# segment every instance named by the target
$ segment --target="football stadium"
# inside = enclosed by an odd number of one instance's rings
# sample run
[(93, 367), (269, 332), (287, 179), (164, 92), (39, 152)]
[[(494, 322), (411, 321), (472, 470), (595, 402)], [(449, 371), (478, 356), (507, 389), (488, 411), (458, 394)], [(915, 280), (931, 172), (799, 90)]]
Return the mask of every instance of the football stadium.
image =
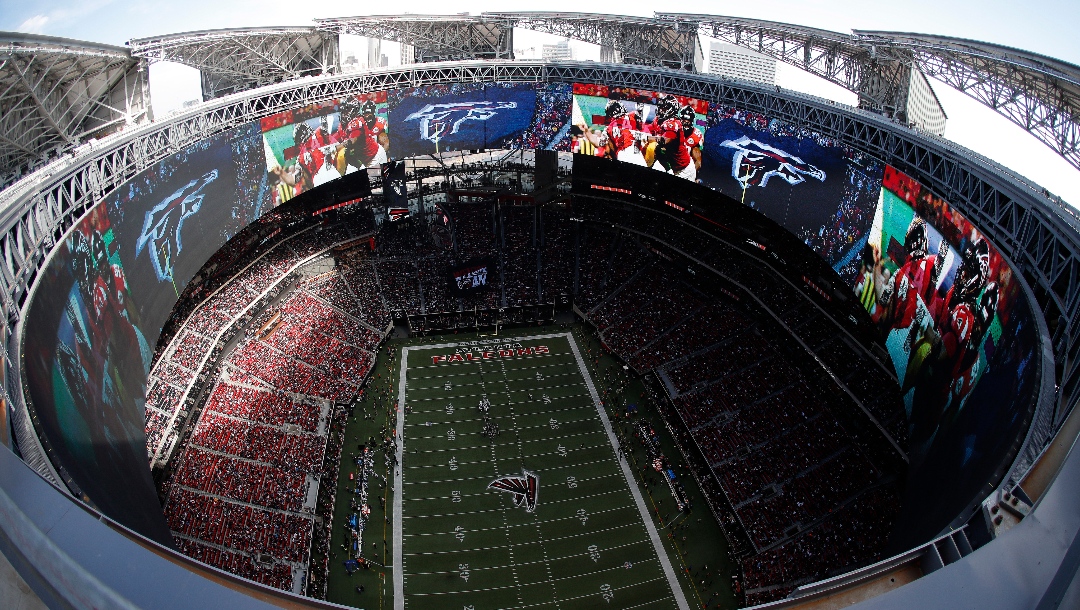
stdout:
[[(0, 417), (0, 542), (7, 589), (48, 608), (434, 608), (1063, 608), (1080, 606), (1080, 457), (1072, 450), (1079, 433), (1080, 213), (1019, 174), (942, 137), (945, 115), (930, 84), (955, 86), (1010, 119), (1080, 169), (1080, 67), (1028, 51), (960, 38), (881, 31), (832, 32), (799, 25), (715, 15), (509, 12), (321, 18), (308, 27), (215, 29), (131, 40), (125, 47), (6, 32), (0, 140), (4, 408)], [(703, 36), (809, 72), (859, 95), (854, 107), (706, 68)], [(199, 69), (203, 101), (155, 118), (149, 99), (148, 65), (163, 60)], [(514, 33), (529, 30), (599, 45), (602, 61), (515, 58)], [(402, 65), (343, 69), (342, 35), (400, 44)]]

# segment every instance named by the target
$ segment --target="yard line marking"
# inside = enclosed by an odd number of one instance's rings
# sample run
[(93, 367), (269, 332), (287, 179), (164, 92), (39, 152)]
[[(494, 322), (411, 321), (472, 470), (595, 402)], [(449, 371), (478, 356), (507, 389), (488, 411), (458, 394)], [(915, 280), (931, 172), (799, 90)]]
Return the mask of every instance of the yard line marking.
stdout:
[[(637, 526), (639, 524), (635, 522), (631, 522), (597, 530), (593, 530), (551, 539), (551, 542), (555, 542), (583, 537)], [(407, 556), (433, 556), (460, 553), (459, 548), (454, 550), (434, 551), (428, 551), (408, 553)], [(473, 548), (469, 551), (481, 551), (494, 550), (506, 548), (504, 545), (493, 545)], [(541, 542), (537, 540), (530, 540), (532, 541), (518, 543), (510, 546), (515, 546), (522, 547), (539, 544)]]
[[(598, 430), (589, 430), (582, 432), (560, 436), (538, 438), (522, 441), (522, 443), (531, 443), (555, 441), (598, 434), (603, 434), (603, 432)], [(437, 449), (415, 450), (408, 454), (412, 455), (416, 455), (449, 451), (461, 451), (474, 449), (487, 448), (483, 446), (471, 446), (458, 449)], [(421, 439), (444, 439), (446, 435), (435, 435), (437, 436), (419, 437), (411, 437), (414, 442)], [(468, 433), (458, 432), (458, 437), (482, 435), (482, 432)], [(508, 447), (510, 443), (496, 444), (497, 447)], [(599, 448), (595, 445), (589, 445), (584, 449)], [(576, 449), (568, 448), (568, 451), (581, 451), (580, 447)]]
[[(466, 373), (446, 375), (419, 377), (414, 377), (411, 381), (417, 381), (431, 379), (442, 380), (455, 377), (470, 376), (475, 373)], [(568, 366), (566, 363), (559, 363), (533, 367), (522, 370), (535, 371), (552, 368)], [(410, 383), (408, 390), (443, 390), (442, 384), (421, 387), (415, 386)], [(545, 374), (545, 378), (554, 377), (572, 376), (576, 375), (576, 371), (568, 373), (555, 373)], [(481, 383), (465, 383), (463, 384), (453, 384), (454, 388), (481, 385)], [(516, 379), (512, 381), (520, 381)]]
[[(640, 604), (623, 608), (623, 610), (630, 610), (633, 608), (639, 608), (654, 603), (675, 598), (671, 595)], [(647, 584), (661, 579), (661, 576), (648, 580), (636, 582), (632, 584), (613, 588), (614, 591), (622, 590), (627, 588), (641, 584)], [(564, 601), (571, 601), (596, 596), (596, 593), (591, 593), (569, 598)], [(532, 608), (546, 605), (551, 602), (546, 602), (542, 603), (534, 604), (519, 607), (519, 610), (526, 608)]]
[[(406, 481), (404, 485), (419, 485), (435, 483), (481, 480), (487, 480), (487, 477), (465, 477), (453, 479), (438, 479), (415, 481)], [(604, 463), (605, 460), (598, 460), (572, 465), (562, 466), (544, 469), (538, 468), (532, 470), (537, 473), (550, 472), (558, 470), (562, 468), (569, 467), (591, 466), (597, 464)], [(603, 475), (600, 477), (595, 477), (588, 479), (578, 479), (579, 482), (612, 476), (617, 476), (617, 473), (612, 475)]]
[[(414, 596), (439, 596), (502, 590), (510, 587), (508, 586), (490, 587), (477, 589), (457, 591), (444, 591), (424, 593), (413, 593)], [(554, 580), (561, 581), (604, 573), (624, 568), (621, 565), (592, 572), (577, 574), (569, 576), (560, 577)], [(621, 587), (613, 588), (613, 590), (618, 590), (657, 581), (663, 578), (658, 576), (652, 579), (640, 581)], [(569, 601), (598, 595), (595, 592), (575, 597), (562, 601)], [(515, 607), (519, 608), (532, 607), (538, 605), (545, 605), (558, 602), (545, 602), (541, 604), (534, 604), (529, 606), (521, 605)]]
[[(524, 417), (529, 417), (539, 415), (552, 415), (556, 414), (582, 410), (584, 407), (577, 406), (564, 408), (547, 410), (548, 411), (538, 411), (521, 415)], [(431, 426), (454, 424), (483, 422), (483, 418), (466, 418), (459, 419), (436, 421), (431, 421)], [(511, 415), (493, 415), (490, 419), (502, 420), (511, 419)], [(413, 439), (428, 439), (438, 437), (442, 435), (436, 435), (432, 436), (414, 436)], [(413, 428), (429, 427), (426, 423), (418, 424), (413, 424)], [(444, 410), (425, 411), (430, 414), (441, 413), (445, 413)], [(409, 414), (418, 416), (423, 415), (424, 412), (413, 412)]]
[[(462, 512), (463, 513), (450, 513), (426, 515), (414, 515), (402, 517), (406, 519), (421, 519), (431, 517), (435, 517), (452, 516), (464, 514), (479, 514), (487, 512), (494, 512), (498, 510), (513, 510), (513, 507), (505, 507), (497, 509), (486, 509)], [(600, 497), (616, 493), (610, 490), (584, 496), (575, 496), (570, 498), (546, 501), (546, 504), (558, 504), (578, 500), (582, 500)], [(602, 475), (599, 477), (592, 477), (588, 480), (594, 480), (607, 477), (612, 475)], [(485, 476), (482, 480), (488, 480)]]
[[(410, 400), (410, 404), (414, 403), (431, 402), (448, 402), (459, 399), (469, 399), (488, 396), (486, 393), (476, 393), (474, 394), (461, 394), (450, 396), (438, 396), (427, 398), (415, 398)], [(543, 394), (544, 391), (572, 387), (583, 386), (584, 384), (577, 383), (554, 386), (549, 386), (541, 388), (520, 390), (510, 390), (507, 392), (520, 393), (528, 393), (537, 392)], [(578, 398), (589, 398), (587, 393), (558, 396), (549, 397), (551, 401)], [(538, 400), (534, 398), (533, 399), (520, 401), (521, 404), (543, 402), (542, 399)], [(432, 412), (430, 411), (420, 411), (412, 409), (413, 413)], [(443, 409), (436, 409), (433, 411), (440, 411)]]
[[(551, 561), (558, 561), (582, 556), (586, 554), (578, 552), (563, 556), (554, 558), (550, 560), (546, 559), (516, 564), (519, 566), (534, 565)], [(620, 545), (609, 547), (605, 550), (612, 551), (640, 544), (648, 544), (649, 541), (642, 539), (636, 541)], [(453, 574), (457, 572), (453, 570), (449, 571), (410, 572), (410, 575), (436, 575)], [(472, 568), (470, 570), (476, 572), (490, 570), (506, 569), (511, 566), (496, 565), (484, 567)], [(643, 563), (655, 561), (655, 559), (640, 560)], [(472, 549), (465, 549), (471, 551)]]
[[(606, 513), (637, 508), (628, 505), (605, 509), (600, 511), (594, 511), (590, 516), (600, 515)], [(405, 534), (405, 537), (418, 537), (444, 535), (455, 533), (452, 531), (441, 532), (426, 532), (410, 534)], [(570, 516), (543, 520), (543, 523), (554, 523), (562, 521), (579, 520), (575, 514)], [(502, 528), (501, 527), (479, 528), (467, 529), (466, 532), (481, 532), (490, 531)], [(508, 526), (511, 527), (523, 527), (531, 525), (531, 523), (524, 523)], [(461, 497), (475, 497), (481, 494), (470, 494)], [(450, 497), (443, 497), (441, 498), (431, 498), (434, 499), (447, 499)], [(462, 513), (465, 514), (473, 514), (471, 513)]]

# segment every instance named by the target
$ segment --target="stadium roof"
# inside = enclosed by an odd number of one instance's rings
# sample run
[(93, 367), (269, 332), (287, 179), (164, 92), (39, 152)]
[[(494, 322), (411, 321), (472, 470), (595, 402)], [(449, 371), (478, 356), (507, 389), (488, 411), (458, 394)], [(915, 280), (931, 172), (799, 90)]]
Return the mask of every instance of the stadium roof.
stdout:
[(239, 28), (198, 31), (135, 39), (128, 42), (132, 55), (151, 61), (170, 61), (198, 68), (202, 75), (202, 87), (204, 100), (235, 92), (304, 76), (332, 72), (337, 69), (338, 57), (337, 36), (312, 27), (263, 27), (259, 28)]
[(147, 115), (148, 97), (145, 74), (140, 68), (141, 63), (124, 48), (68, 39), (0, 31), (0, 174), (0, 183), (8, 182), (20, 168), (30, 168), (86, 139), (114, 129), (123, 124), (139, 122)]

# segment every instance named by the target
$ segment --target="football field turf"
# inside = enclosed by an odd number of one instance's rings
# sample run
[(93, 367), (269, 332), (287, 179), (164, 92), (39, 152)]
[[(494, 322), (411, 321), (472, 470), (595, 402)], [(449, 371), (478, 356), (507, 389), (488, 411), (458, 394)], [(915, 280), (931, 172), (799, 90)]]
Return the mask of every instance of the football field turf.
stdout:
[[(468, 610), (507, 608), (689, 608), (626, 461), (619, 457), (613, 433), (570, 333), (404, 347), (399, 384), (399, 404), (406, 405), (397, 422), (399, 464), (394, 481), (394, 606), (399, 609), (450, 608)], [(484, 397), (491, 401), (488, 422), (498, 424), (498, 435), (484, 435), (485, 417), (478, 406)]]

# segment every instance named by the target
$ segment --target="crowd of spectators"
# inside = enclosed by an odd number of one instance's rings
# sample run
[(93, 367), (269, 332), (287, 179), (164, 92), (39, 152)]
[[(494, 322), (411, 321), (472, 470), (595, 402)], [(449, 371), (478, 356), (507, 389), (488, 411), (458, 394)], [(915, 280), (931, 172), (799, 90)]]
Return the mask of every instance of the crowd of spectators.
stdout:
[(286, 470), (282, 468), (258, 462), (239, 459), (226, 455), (200, 450), (194, 447), (186, 452), (180, 468), (172, 477), (173, 484), (215, 496), (270, 508), (300, 513), (307, 493), (306, 478), (302, 472)]
[(575, 258), (574, 226), (578, 223), (571, 222), (569, 211), (563, 208), (549, 207), (541, 210), (542, 219), (540, 285), (542, 302), (552, 302), (560, 294), (571, 294), (573, 289)]
[[(389, 321), (369, 259), (358, 252), (337, 251), (343, 262), (327, 274), (302, 281), (278, 302), (276, 287), (298, 264), (355, 235), (348, 225), (330, 225), (286, 236), (260, 258), (238, 258), (244, 265), (187, 311), (173, 338), (159, 350), (148, 386), (147, 426), (149, 443), (159, 444), (163, 433), (175, 418), (175, 406), (196, 377), (209, 374), (212, 386), (190, 431), (173, 455), (164, 485), (166, 516), (178, 547), (191, 556), (231, 572), (290, 591), (309, 574), (309, 556), (315, 523), (312, 486), (326, 476), (330, 404), (353, 398), (370, 371)], [(226, 329), (250, 320), (246, 333), (218, 367), (211, 357), (227, 339)], [(271, 301), (277, 305), (257, 314), (251, 312)]]
[(422, 312), (420, 293), (419, 274), (414, 260), (403, 258), (401, 259), (379, 259), (376, 269), (379, 284), (387, 304), (392, 311), (416, 315)]
[[(753, 548), (745, 548), (742, 566), (746, 574), (747, 603), (761, 603), (782, 597), (796, 586), (823, 575), (826, 570), (867, 562), (879, 555), (893, 515), (878, 501), (868, 504), (854, 500), (896, 493), (896, 475), (875, 464), (851, 435), (842, 419), (828, 407), (829, 401), (806, 379), (822, 374), (806, 359), (793, 359), (791, 353), (773, 346), (784, 338), (756, 325), (711, 348), (670, 364), (662, 373), (676, 394), (672, 401), (686, 434), (705, 462), (698, 479), (711, 480), (702, 490), (715, 495), (709, 504), (727, 508), (725, 530), (745, 538)], [(827, 545), (855, 522), (866, 521), (870, 512), (884, 516), (888, 522), (853, 543)], [(793, 574), (784, 567), (793, 553), (821, 553), (817, 560)], [(830, 553), (841, 559), (831, 562)]]
[(435, 255), (416, 260), (419, 283), (421, 287), (424, 307), (424, 312), (428, 314), (453, 311), (457, 309), (457, 300), (450, 294), (447, 274), (448, 262), (444, 255)]
[(606, 289), (610, 263), (620, 235), (612, 230), (605, 230), (592, 225), (587, 225), (580, 243), (588, 244), (581, 248), (578, 268), (579, 280), (579, 289), (575, 301), (581, 311), (589, 311), (607, 296)]
[(591, 316), (600, 331), (602, 340), (615, 352), (622, 355), (638, 372), (643, 372), (641, 360), (634, 356), (646, 344), (661, 338), (669, 328), (682, 319), (704, 307), (704, 301), (687, 286), (670, 277), (670, 271), (658, 263), (645, 271), (629, 282), (615, 295), (594, 311)]
[(514, 306), (535, 303), (538, 296), (537, 292), (538, 228), (538, 209), (533, 206), (510, 206), (502, 209), (502, 239), (503, 245), (501, 249), (504, 271), (504, 280), (503, 284), (507, 305)]
[(840, 203), (833, 217), (819, 228), (816, 234), (812, 233), (800, 236), (806, 244), (833, 266), (847, 259), (847, 263), (841, 270), (841, 278), (853, 285), (860, 260), (853, 248), (865, 243), (865, 238), (870, 228), (878, 201), (882, 170), (880, 166), (871, 163), (867, 168), (848, 164)]
[(293, 567), (286, 563), (274, 561), (266, 563), (258, 563), (248, 554), (229, 550), (201, 543), (195, 540), (175, 535), (174, 540), (177, 549), (185, 555), (206, 564), (217, 567), (230, 573), (282, 590), (291, 590), (293, 583)]
[(313, 401), (288, 395), (283, 392), (248, 387), (234, 383), (220, 383), (215, 386), (203, 410), (232, 416), (256, 423), (262, 423), (279, 427), (288, 425), (295, 426), (308, 433), (317, 433), (319, 430), (321, 407)]
[[(798, 574), (760, 570), (750, 573), (746, 585), (748, 603), (777, 599), (827, 569), (866, 563), (880, 553), (893, 516), (882, 497), (895, 498), (900, 473), (882, 467), (851, 432), (850, 412), (831, 410), (823, 389), (844, 395), (817, 362), (822, 360), (895, 436), (904, 415), (881, 370), (829, 322), (824, 312), (803, 296), (797, 288), (736, 249), (669, 215), (628, 203), (588, 202), (576, 211), (588, 220), (614, 228), (614, 233), (587, 226), (587, 234), (610, 235), (617, 250), (633, 239), (621, 227), (653, 237), (709, 264), (762, 300), (790, 329), (742, 313), (735, 302), (699, 293), (664, 261), (665, 255), (645, 242), (639, 265), (627, 264), (627, 257), (603, 255), (613, 247), (605, 242), (582, 252), (581, 289), (576, 302), (592, 304), (587, 315), (612, 351), (640, 371), (659, 368), (685, 432), (683, 439), (705, 459), (694, 471), (718, 518), (750, 568), (760, 556), (783, 566), (784, 554), (766, 555), (776, 548), (818, 555), (818, 560)], [(865, 523), (870, 513), (887, 521), (865, 537), (839, 542), (836, 536), (852, 523)], [(780, 343), (790, 343), (789, 329), (814, 353), (775, 347)], [(586, 262), (591, 254), (601, 261)], [(830, 553), (840, 559), (830, 564)]]
[(572, 88), (566, 84), (556, 83), (540, 85), (537, 92), (536, 107), (532, 121), (519, 140), (510, 147), (534, 150), (548, 149), (570, 151), (570, 139), (565, 137), (571, 118), (568, 113), (572, 100)]
[(832, 516), (817, 527), (764, 552), (745, 558), (740, 561), (747, 605), (761, 604), (783, 598), (797, 586), (834, 575), (879, 560), (900, 506), (900, 498), (894, 487), (886, 486), (868, 490), (837, 510)]
[(279, 560), (301, 564), (307, 561), (314, 521), (311, 517), (255, 507), (192, 491), (175, 486), (171, 491), (165, 508), (166, 518), (175, 539), (187, 538), (245, 553), (251, 556), (266, 553)]
[(321, 461), (324, 437), (295, 430), (287, 431), (282, 428), (247, 421), (213, 412), (202, 413), (188, 442), (187, 447), (197, 446), (249, 460), (258, 461), (285, 469), (306, 473), (314, 473), (317, 466)]
[[(793, 287), (736, 248), (683, 219), (642, 205), (584, 200), (571, 211), (557, 206), (510, 206), (491, 201), (447, 203), (448, 225), (420, 217), (383, 225), (371, 253), (356, 245), (332, 254), (333, 262), (301, 280), (248, 326), (246, 334), (211, 375), (218, 375), (171, 475), (166, 512), (179, 545), (241, 575), (292, 586), (291, 574), (306, 567), (309, 549), (330, 539), (315, 531), (307, 486), (336, 473), (338, 451), (325, 410), (358, 396), (393, 314), (420, 317), (413, 329), (455, 326), (475, 307), (473, 318), (493, 322), (500, 307), (523, 323), (532, 320), (538, 305), (566, 292), (599, 332), (607, 348), (640, 372), (656, 369), (672, 397), (671, 407), (702, 463), (693, 470), (724, 526), (739, 542), (748, 600), (780, 595), (821, 570), (791, 573), (773, 551), (786, 548), (790, 554), (847, 553), (856, 564), (880, 550), (882, 538), (871, 531), (851, 549), (831, 549), (848, 523), (862, 523), (870, 513), (890, 521), (886, 499), (895, 495), (894, 477), (864, 452), (839, 412), (831, 411), (821, 387), (835, 387), (816, 360), (777, 347), (789, 337), (770, 319), (765, 321), (691, 275), (678, 251), (711, 265), (769, 307), (892, 431), (904, 421), (894, 397), (873, 384), (882, 375), (824, 321), (826, 316)], [(225, 327), (237, 321), (297, 264), (357, 235), (348, 226), (329, 224), (279, 238), (279, 247), (261, 258), (242, 257), (234, 281), (220, 283), (188, 317), (156, 362), (148, 389), (147, 430), (156, 434), (197, 375)], [(491, 260), (488, 290), (462, 295), (448, 291), (450, 267), (479, 257)], [(841, 223), (861, 222), (855, 202), (844, 218)], [(452, 231), (452, 249), (435, 239), (439, 231)], [(495, 181), (519, 181), (512, 170)], [(480, 171), (478, 185), (493, 175)]]

